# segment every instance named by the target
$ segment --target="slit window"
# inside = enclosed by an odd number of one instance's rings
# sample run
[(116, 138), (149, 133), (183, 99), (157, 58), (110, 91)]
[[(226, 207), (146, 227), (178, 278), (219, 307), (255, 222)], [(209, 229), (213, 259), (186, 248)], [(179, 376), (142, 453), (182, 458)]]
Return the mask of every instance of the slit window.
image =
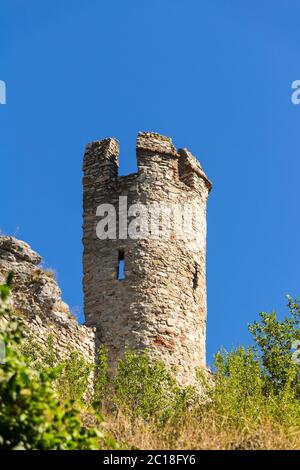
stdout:
[(193, 285), (193, 289), (196, 290), (199, 284), (199, 268), (197, 263), (195, 263), (194, 268)]
[(125, 278), (125, 262), (124, 251), (119, 251), (118, 254), (118, 261), (117, 278), (119, 280), (124, 280)]

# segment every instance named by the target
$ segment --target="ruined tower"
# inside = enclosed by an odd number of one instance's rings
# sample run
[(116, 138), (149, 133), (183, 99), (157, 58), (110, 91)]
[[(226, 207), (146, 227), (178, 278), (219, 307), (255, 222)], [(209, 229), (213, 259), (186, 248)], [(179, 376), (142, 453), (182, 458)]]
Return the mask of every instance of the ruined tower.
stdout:
[[(174, 367), (180, 381), (186, 385), (194, 380), (196, 368), (205, 367), (206, 311), (206, 204), (211, 185), (196, 158), (186, 149), (175, 149), (170, 138), (154, 133), (139, 133), (137, 140), (137, 155), (138, 173), (118, 177), (118, 141), (110, 138), (88, 144), (85, 151), (83, 167), (83, 243), (84, 247), (83, 262), (83, 280), (86, 324), (97, 328), (100, 341), (107, 346), (112, 368), (127, 346), (132, 349), (148, 349), (151, 355), (160, 359), (169, 367)], [(101, 221), (107, 222), (107, 233), (99, 237), (99, 225)], [(137, 236), (129, 236), (129, 225), (133, 220), (135, 225)], [(189, 227), (188, 232), (183, 234), (178, 221)], [(138, 224), (142, 214), (146, 223)], [(184, 211), (175, 216), (176, 208)], [(196, 208), (191, 217), (190, 207)], [(146, 220), (143, 207), (148, 213)]]

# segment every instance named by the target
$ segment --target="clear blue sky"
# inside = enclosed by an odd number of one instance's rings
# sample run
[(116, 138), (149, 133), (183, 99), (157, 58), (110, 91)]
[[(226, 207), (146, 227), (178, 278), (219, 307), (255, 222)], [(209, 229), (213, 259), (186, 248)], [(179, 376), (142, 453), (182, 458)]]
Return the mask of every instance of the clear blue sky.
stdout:
[(171, 136), (178, 147), (188, 147), (198, 158), (214, 185), (208, 204), (208, 359), (221, 346), (228, 348), (241, 343), (248, 344), (250, 340), (246, 325), (256, 318), (259, 311), (274, 309), (284, 313), (287, 293), (300, 297), (300, 242), (299, 238), (300, 164), (300, 107), (291, 103), (291, 82), (300, 78), (300, 3), (292, 0), (185, 0), (86, 0), (0, 0), (0, 78), (7, 84), (7, 104), (0, 107), (1, 177), (1, 229), (26, 241), (44, 256), (46, 266), (55, 268), (65, 301), (82, 314), (81, 261), (81, 165), (84, 146), (88, 141), (114, 135), (121, 140), (121, 170), (124, 175), (135, 170), (135, 141), (138, 130), (150, 130)]

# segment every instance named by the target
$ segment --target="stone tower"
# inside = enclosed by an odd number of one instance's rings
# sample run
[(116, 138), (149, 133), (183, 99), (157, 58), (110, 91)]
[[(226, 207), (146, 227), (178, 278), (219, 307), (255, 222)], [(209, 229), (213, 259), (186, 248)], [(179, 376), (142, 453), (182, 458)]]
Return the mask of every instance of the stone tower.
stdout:
[[(97, 328), (100, 341), (107, 346), (112, 369), (127, 345), (130, 349), (147, 349), (151, 355), (160, 359), (169, 367), (174, 367), (180, 383), (187, 384), (193, 381), (196, 369), (205, 366), (206, 312), (206, 204), (211, 185), (196, 158), (186, 149), (175, 149), (170, 138), (154, 133), (139, 133), (136, 146), (138, 172), (124, 176), (118, 176), (118, 141), (110, 138), (88, 144), (85, 151), (83, 167), (83, 238), (84, 252), (83, 257), (85, 312), (86, 324)], [(99, 224), (107, 221), (106, 234), (99, 235)], [(136, 231), (130, 229), (132, 222)]]

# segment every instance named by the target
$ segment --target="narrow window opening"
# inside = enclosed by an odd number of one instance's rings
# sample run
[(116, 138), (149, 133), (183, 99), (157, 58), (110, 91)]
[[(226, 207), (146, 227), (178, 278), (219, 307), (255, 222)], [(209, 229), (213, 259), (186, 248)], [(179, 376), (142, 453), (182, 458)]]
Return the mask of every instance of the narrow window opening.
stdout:
[(118, 261), (117, 278), (119, 280), (124, 280), (125, 278), (125, 264), (124, 255), (124, 251), (119, 251), (118, 254)]
[(199, 282), (199, 268), (197, 263), (196, 262), (194, 268), (193, 285), (193, 289), (196, 290), (198, 286)]

